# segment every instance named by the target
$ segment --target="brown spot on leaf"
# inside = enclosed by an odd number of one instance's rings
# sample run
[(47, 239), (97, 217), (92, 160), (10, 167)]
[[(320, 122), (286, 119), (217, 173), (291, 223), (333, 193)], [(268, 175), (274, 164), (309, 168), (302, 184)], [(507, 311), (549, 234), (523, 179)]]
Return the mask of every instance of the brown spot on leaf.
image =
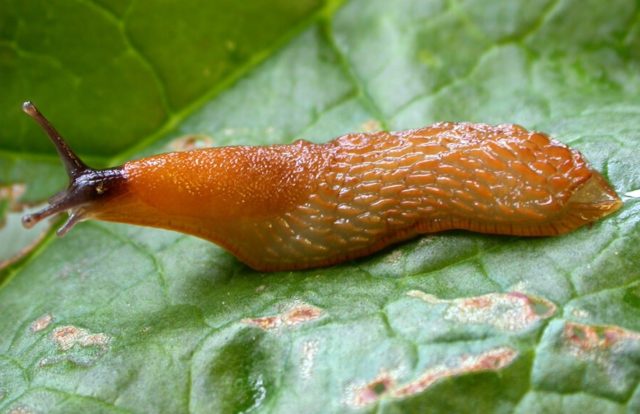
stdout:
[(511, 364), (518, 355), (517, 351), (508, 347), (498, 347), (479, 354), (463, 354), (452, 360), (448, 360), (446, 364), (441, 364), (430, 367), (414, 380), (404, 384), (396, 384), (395, 378), (387, 372), (381, 373), (373, 380), (361, 387), (356, 388), (351, 403), (359, 407), (369, 405), (384, 397), (401, 399), (422, 392), (441, 379), (463, 375), (476, 372), (497, 371)]
[(615, 351), (626, 342), (636, 342), (640, 341), (640, 333), (627, 330), (617, 326), (610, 326), (588, 325), (571, 322), (567, 322), (564, 327), (563, 335), (567, 349), (575, 357), (594, 360), (604, 363), (610, 354)]
[(0, 186), (0, 202), (6, 202), (9, 210), (15, 212), (21, 212), (26, 205), (19, 201), (20, 197), (25, 193), (26, 187), (24, 184), (17, 183), (9, 185)]
[(462, 306), (472, 308), (480, 309), (484, 309), (488, 308), (493, 304), (490, 298), (486, 296), (477, 296), (479, 297), (474, 297), (466, 299), (462, 301)]
[(496, 371), (501, 369), (510, 364), (517, 357), (517, 351), (508, 347), (500, 347), (480, 354), (472, 355), (462, 355), (454, 363), (439, 365), (428, 369), (416, 380), (393, 391), (393, 396), (400, 398), (409, 396), (423, 391), (439, 380), (444, 378), (462, 375), (475, 372), (490, 371)]
[(319, 318), (324, 315), (321, 309), (314, 306), (303, 303), (296, 303), (286, 311), (278, 315), (254, 318), (247, 318), (242, 320), (243, 323), (256, 326), (265, 330), (269, 330), (284, 326), (292, 326), (311, 321)]
[(38, 363), (39, 367), (44, 367), (62, 362), (67, 361), (79, 366), (90, 366), (107, 352), (111, 338), (107, 335), (103, 333), (92, 333), (85, 329), (70, 325), (55, 327), (50, 336), (51, 341), (56, 345), (57, 353), (43, 358)]
[(542, 341), (543, 349), (536, 361), (538, 366), (533, 381), (543, 387), (564, 383), (579, 383), (585, 392), (611, 396), (621, 400), (628, 400), (638, 385), (638, 355), (640, 355), (640, 332), (629, 330), (613, 325), (589, 325), (566, 320), (553, 322)]
[(280, 318), (277, 316), (269, 316), (271, 317), (251, 318), (247, 318), (242, 320), (243, 323), (256, 326), (264, 330), (268, 330), (276, 328), (280, 323)]
[(168, 144), (168, 148), (172, 151), (185, 151), (203, 148), (213, 147), (215, 141), (209, 136), (202, 134), (191, 134), (184, 136), (180, 137), (173, 140)]
[(490, 325), (504, 331), (519, 331), (527, 329), (539, 321), (551, 317), (556, 311), (556, 306), (551, 302), (543, 298), (529, 296), (519, 292), (499, 293), (493, 293), (480, 296), (447, 300), (416, 290), (411, 290), (407, 295), (421, 299), (430, 304), (445, 306), (443, 319), (464, 324), (481, 324)]
[(319, 318), (322, 312), (319, 308), (309, 305), (303, 304), (305, 305), (299, 305), (293, 308), (287, 312), (283, 315), (282, 320), (286, 325), (295, 325), (313, 320)]
[[(18, 200), (20, 196), (24, 193), (25, 186), (21, 184), (12, 184), (10, 185), (0, 186), (0, 213), (8, 211), (20, 211), (22, 208)], [(0, 228), (5, 224), (5, 218), (4, 214), (0, 214)]]
[(360, 407), (372, 404), (385, 395), (396, 386), (395, 380), (390, 373), (383, 372), (371, 381), (363, 386), (356, 389), (354, 393), (355, 394), (352, 401), (354, 405)]
[(10, 184), (12, 185), (0, 186), (0, 245), (4, 246), (0, 254), (0, 270), (16, 262), (33, 250), (46, 235), (50, 227), (50, 223), (48, 220), (40, 222), (31, 231), (27, 231), (23, 228), (21, 220), (22, 214), (32, 209), (35, 210), (41, 206), (28, 205), (20, 200), (26, 189), (25, 184)]
[(40, 317), (33, 322), (30, 326), (30, 330), (35, 333), (47, 328), (53, 320), (53, 316), (50, 314), (45, 314)]
[(87, 330), (70, 325), (55, 328), (52, 333), (51, 338), (53, 342), (57, 345), (60, 350), (66, 351), (72, 348), (76, 345), (83, 347), (97, 346), (105, 350), (111, 338), (103, 333), (92, 334)]

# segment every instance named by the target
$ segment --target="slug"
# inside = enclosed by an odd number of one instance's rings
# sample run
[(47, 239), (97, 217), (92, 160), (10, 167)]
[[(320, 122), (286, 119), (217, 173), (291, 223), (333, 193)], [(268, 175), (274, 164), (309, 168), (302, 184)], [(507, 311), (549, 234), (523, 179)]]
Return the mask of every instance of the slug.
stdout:
[(581, 154), (539, 132), (529, 132), (520, 126), (461, 123), (438, 123), (424, 128), (397, 132), (351, 133), (321, 145), (300, 140), (288, 145), (219, 147), (163, 154), (128, 162), (118, 167), (99, 170), (87, 167), (70, 148), (56, 130), (31, 102), (26, 102), (22, 109), (38, 122), (54, 143), (70, 179), (67, 189), (53, 196), (46, 208), (23, 218), (25, 228), (59, 212), (69, 211), (69, 218), (57, 233), (62, 236), (81, 220), (93, 219), (164, 228), (194, 235), (213, 242), (223, 247), (249, 266), (260, 271), (292, 270), (326, 266), (367, 255), (389, 245), (421, 234), (460, 229), (486, 233), (527, 236), (552, 236), (566, 233), (610, 214), (622, 206), (620, 198), (599, 173), (590, 168)]

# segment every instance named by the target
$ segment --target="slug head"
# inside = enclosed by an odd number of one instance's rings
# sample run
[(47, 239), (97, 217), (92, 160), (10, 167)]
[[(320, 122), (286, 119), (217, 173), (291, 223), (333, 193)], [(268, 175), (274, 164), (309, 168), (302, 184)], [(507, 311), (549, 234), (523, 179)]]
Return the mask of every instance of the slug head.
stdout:
[(42, 115), (33, 103), (28, 101), (23, 104), (23, 111), (35, 120), (47, 134), (53, 143), (65, 167), (69, 180), (69, 184), (67, 188), (50, 198), (48, 206), (32, 214), (26, 215), (22, 218), (23, 227), (30, 228), (45, 218), (52, 216), (64, 211), (69, 211), (69, 218), (57, 232), (59, 236), (66, 234), (76, 223), (85, 219), (92, 209), (110, 199), (121, 191), (125, 178), (121, 167), (99, 170), (90, 168), (77, 156), (47, 119)]

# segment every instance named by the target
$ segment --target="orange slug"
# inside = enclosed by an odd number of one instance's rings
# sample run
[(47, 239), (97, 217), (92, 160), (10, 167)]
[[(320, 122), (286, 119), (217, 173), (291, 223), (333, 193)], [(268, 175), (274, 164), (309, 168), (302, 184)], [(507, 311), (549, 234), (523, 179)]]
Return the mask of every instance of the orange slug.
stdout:
[(590, 168), (581, 154), (541, 133), (528, 131), (517, 125), (491, 125), (464, 123), (439, 123), (420, 129), (397, 132), (356, 133), (344, 135), (324, 144), (315, 144), (302, 140), (287, 145), (222, 147), (163, 154), (128, 162), (119, 167), (96, 170), (85, 165), (32, 103), (26, 102), (22, 108), (41, 125), (54, 143), (71, 180), (68, 188), (52, 197), (47, 208), (22, 218), (26, 228), (61, 211), (70, 211), (69, 219), (57, 232), (61, 236), (80, 220), (94, 219), (164, 228), (194, 235), (221, 245), (251, 267), (263, 271), (288, 270), (326, 266), (370, 254), (392, 244), (421, 234), (453, 229), (463, 229), (486, 233), (529, 236), (547, 236), (563, 234), (608, 215), (622, 206), (621, 200), (601, 175)]

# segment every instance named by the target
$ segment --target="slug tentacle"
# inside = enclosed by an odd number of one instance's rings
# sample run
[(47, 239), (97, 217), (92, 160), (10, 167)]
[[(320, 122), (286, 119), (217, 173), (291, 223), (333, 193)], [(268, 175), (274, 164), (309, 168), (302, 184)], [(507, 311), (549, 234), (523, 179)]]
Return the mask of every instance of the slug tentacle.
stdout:
[(23, 217), (22, 222), (26, 228), (30, 228), (42, 220), (53, 215), (66, 211), (70, 212), (69, 218), (57, 232), (60, 237), (65, 234), (77, 223), (91, 216), (86, 214), (91, 210), (87, 208), (90, 204), (99, 205), (106, 199), (120, 193), (125, 180), (121, 168), (115, 168), (100, 170), (90, 168), (74, 153), (59, 133), (31, 102), (24, 102), (23, 111), (36, 120), (52, 141), (65, 167), (69, 180), (69, 184), (66, 190), (61, 191), (49, 199), (49, 205), (41, 210)]
[(28, 101), (23, 104), (23, 111), (35, 120), (47, 134), (54, 145), (65, 167), (67, 173), (70, 178), (76, 177), (85, 171), (89, 169), (73, 151), (58, 132), (44, 116), (40, 112), (32, 102)]
[(195, 235), (221, 245), (253, 268), (265, 271), (299, 269), (330, 265), (369, 254), (392, 244), (421, 234), (453, 229), (462, 229), (487, 233), (529, 236), (551, 236), (566, 233), (614, 212), (622, 205), (620, 198), (599, 173), (590, 168), (580, 153), (540, 133), (530, 132), (519, 126), (458, 123), (441, 123), (410, 131), (348, 134), (322, 145), (300, 140), (288, 145), (257, 147), (240, 146), (204, 149), (164, 154), (133, 161), (112, 169), (94, 170), (83, 164), (46, 120), (30, 103), (24, 109), (37, 119), (55, 143), (70, 176), (69, 188), (50, 199), (50, 206), (24, 219), (25, 227), (62, 210), (72, 211), (69, 220), (58, 232), (64, 234), (79, 220), (90, 218), (165, 228)]

